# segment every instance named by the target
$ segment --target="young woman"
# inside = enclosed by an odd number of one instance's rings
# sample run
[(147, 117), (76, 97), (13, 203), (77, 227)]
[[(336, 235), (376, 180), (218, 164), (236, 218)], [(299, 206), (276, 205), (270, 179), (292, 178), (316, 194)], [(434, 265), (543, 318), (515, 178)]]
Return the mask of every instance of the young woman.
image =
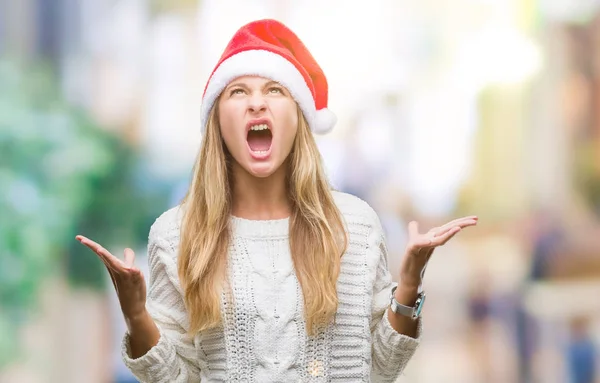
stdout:
[(477, 217), (463, 217), (421, 235), (415, 222), (409, 224), (409, 240), (396, 286), (388, 270), (383, 231), (375, 211), (366, 203), (348, 194), (332, 191), (326, 179), (313, 134), (330, 131), (336, 119), (327, 108), (327, 82), (323, 71), (297, 36), (285, 26), (275, 20), (260, 20), (241, 27), (233, 37), (206, 85), (201, 108), (204, 137), (188, 194), (181, 204), (160, 216), (149, 231), (150, 282), (148, 296), (143, 275), (134, 265), (134, 253), (126, 248), (123, 262), (83, 235), (76, 238), (95, 252), (108, 268), (128, 327), (123, 343), (123, 360), (141, 382), (395, 382), (418, 346), (420, 334), (420, 314), (425, 295), (420, 291), (423, 271), (435, 247), (442, 245), (462, 229), (477, 224)]

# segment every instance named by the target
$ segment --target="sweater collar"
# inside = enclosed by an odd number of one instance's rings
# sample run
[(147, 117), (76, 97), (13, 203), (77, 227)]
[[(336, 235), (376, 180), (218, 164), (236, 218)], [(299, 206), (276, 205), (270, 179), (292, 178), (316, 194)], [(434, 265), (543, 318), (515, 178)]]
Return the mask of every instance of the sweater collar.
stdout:
[(289, 234), (289, 218), (266, 220), (253, 220), (232, 216), (231, 217), (231, 229), (234, 236), (262, 238), (266, 238), (287, 237)]

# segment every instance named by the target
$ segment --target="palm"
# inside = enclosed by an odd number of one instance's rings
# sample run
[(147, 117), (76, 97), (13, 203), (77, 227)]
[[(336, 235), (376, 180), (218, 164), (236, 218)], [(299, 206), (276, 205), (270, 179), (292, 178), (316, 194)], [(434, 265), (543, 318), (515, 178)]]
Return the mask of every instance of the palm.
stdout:
[(451, 221), (441, 226), (433, 228), (423, 234), (419, 233), (418, 223), (414, 221), (410, 222), (408, 228), (408, 241), (405, 254), (401, 268), (401, 279), (407, 283), (417, 286), (421, 284), (424, 271), (427, 264), (436, 247), (444, 245), (459, 232), (466, 227), (477, 225), (478, 217), (474, 216), (468, 216)]
[(140, 269), (134, 266), (135, 254), (131, 249), (125, 249), (124, 254), (124, 260), (117, 258), (99, 244), (83, 236), (76, 236), (78, 240), (97, 254), (104, 264), (108, 271), (119, 300), (125, 318), (134, 318), (138, 315), (144, 312), (146, 300), (146, 286), (143, 274)]

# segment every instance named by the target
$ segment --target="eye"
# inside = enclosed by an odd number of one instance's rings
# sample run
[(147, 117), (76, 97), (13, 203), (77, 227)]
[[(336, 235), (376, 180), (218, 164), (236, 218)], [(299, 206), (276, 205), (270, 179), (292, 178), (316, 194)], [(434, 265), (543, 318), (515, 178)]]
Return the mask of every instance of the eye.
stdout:
[(269, 87), (269, 92), (272, 93), (278, 93), (282, 94), (284, 93), (282, 88), (280, 87), (271, 87), (270, 89)]
[(244, 89), (240, 88), (235, 88), (230, 91), (230, 96), (231, 96), (239, 94), (243, 94), (244, 93)]

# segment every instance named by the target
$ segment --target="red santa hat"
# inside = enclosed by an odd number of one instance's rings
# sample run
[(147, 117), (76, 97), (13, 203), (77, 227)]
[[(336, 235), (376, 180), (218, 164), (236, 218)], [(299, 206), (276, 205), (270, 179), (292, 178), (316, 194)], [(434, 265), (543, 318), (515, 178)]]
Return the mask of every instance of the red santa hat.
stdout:
[(247, 75), (261, 76), (277, 82), (286, 87), (300, 107), (313, 133), (325, 133), (331, 131), (336, 121), (335, 115), (327, 109), (328, 99), (328, 84), (324, 73), (311, 54), (294, 32), (276, 20), (266, 19), (252, 22), (241, 27), (235, 34), (227, 46), (206, 85), (201, 107), (201, 127), (204, 134), (208, 120), (208, 116), (216, 100), (228, 84), (236, 78)]

